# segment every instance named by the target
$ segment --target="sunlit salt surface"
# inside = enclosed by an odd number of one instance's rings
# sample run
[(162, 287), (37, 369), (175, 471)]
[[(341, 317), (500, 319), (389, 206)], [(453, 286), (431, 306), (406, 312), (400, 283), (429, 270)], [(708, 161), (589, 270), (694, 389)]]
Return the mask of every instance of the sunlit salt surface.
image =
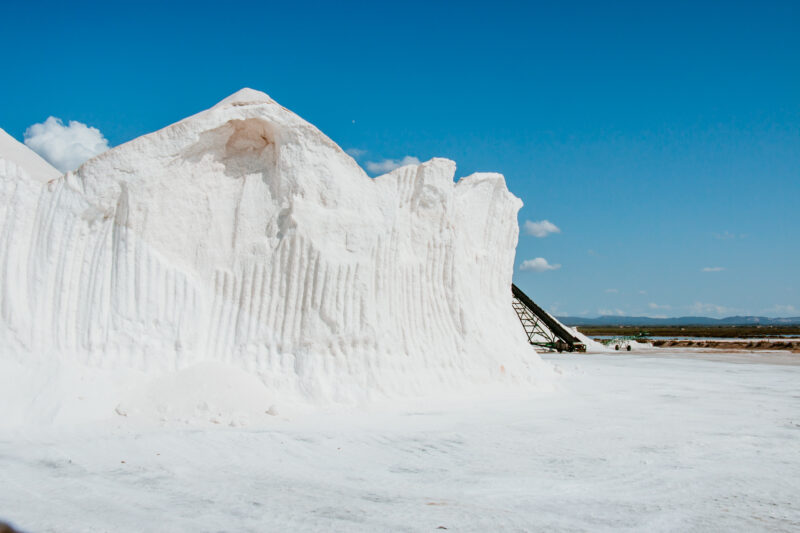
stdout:
[(123, 416), (77, 426), (5, 429), (0, 434), (0, 516), (29, 531), (432, 531), (441, 526), (456, 531), (798, 531), (800, 523), (800, 365), (784, 354), (777, 365), (763, 355), (724, 354), (707, 361), (696, 353), (691, 356), (613, 355), (544, 356), (562, 372), (554, 390), (522, 393), (477, 392), (467, 399), (433, 399), (270, 418), (270, 423), (255, 427), (158, 425), (143, 427)]

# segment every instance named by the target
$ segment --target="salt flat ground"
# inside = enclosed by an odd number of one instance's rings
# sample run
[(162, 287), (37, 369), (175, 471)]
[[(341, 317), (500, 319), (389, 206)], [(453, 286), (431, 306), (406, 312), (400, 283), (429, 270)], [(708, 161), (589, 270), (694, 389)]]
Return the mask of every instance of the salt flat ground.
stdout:
[(29, 531), (433, 531), (440, 527), (458, 531), (800, 531), (800, 365), (764, 364), (761, 356), (705, 359), (674, 354), (670, 358), (647, 355), (569, 355), (545, 357), (560, 368), (561, 378), (554, 390), (531, 393), (480, 393), (466, 401), (443, 401), (335, 411), (291, 418), (275, 417), (273, 425), (256, 429), (225, 427), (135, 429), (125, 420), (78, 427), (5, 430), (0, 434), (0, 516)]

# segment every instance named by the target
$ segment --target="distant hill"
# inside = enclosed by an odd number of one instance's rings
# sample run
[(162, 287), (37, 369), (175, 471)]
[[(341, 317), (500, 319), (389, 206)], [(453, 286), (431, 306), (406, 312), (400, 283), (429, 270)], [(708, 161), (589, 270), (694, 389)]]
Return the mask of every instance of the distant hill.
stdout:
[(615, 316), (601, 316), (596, 318), (568, 317), (557, 317), (559, 321), (569, 326), (684, 326), (689, 325), (712, 326), (761, 325), (800, 325), (800, 317), (775, 318), (752, 316), (735, 316), (718, 319), (706, 317), (695, 317), (691, 316), (683, 317), (662, 318)]

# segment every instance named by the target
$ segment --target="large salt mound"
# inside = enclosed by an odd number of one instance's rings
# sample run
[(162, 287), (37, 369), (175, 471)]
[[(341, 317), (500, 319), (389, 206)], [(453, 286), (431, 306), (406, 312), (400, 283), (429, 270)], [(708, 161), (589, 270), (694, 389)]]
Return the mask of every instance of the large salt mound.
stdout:
[(518, 230), (516, 216), (521, 205), (499, 174), (477, 173), (454, 182), (455, 163), (444, 158), (404, 167), (372, 180), (355, 161), (318, 130), (262, 93), (245, 88), (208, 110), (106, 152), (63, 176), (39, 167), (23, 171), (26, 147), (0, 149), (0, 214), (0, 355), (109, 368), (124, 368), (156, 375), (183, 369), (204, 361), (216, 361), (258, 376), (270, 392), (318, 401), (348, 401), (380, 394), (410, 394), (477, 383), (531, 380), (541, 363), (526, 342), (510, 303), (510, 288)]

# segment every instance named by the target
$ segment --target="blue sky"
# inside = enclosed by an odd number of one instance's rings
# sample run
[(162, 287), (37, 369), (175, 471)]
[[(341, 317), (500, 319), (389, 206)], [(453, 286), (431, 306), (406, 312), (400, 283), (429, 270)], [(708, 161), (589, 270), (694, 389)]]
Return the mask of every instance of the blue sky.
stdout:
[[(800, 30), (800, 3), (784, 2), (446, 3), (413, 3), (191, 2), (82, 3), (4, 2), (0, 7), (0, 42), (5, 70), (0, 89), (0, 126), (21, 141), (26, 128), (51, 116), (95, 126), (113, 146), (207, 108), (243, 86), (260, 89), (317, 126), (344, 148), (363, 150), (360, 162), (441, 156), (457, 161), (459, 177), (475, 171), (503, 172), (511, 190), (525, 201), (519, 222), (548, 220), (561, 230), (541, 238), (522, 232), (514, 280), (540, 304), (562, 315), (620, 314), (657, 316), (759, 314), (771, 316), (800, 316)], [(558, 269), (520, 270), (523, 261), (539, 258)]]

